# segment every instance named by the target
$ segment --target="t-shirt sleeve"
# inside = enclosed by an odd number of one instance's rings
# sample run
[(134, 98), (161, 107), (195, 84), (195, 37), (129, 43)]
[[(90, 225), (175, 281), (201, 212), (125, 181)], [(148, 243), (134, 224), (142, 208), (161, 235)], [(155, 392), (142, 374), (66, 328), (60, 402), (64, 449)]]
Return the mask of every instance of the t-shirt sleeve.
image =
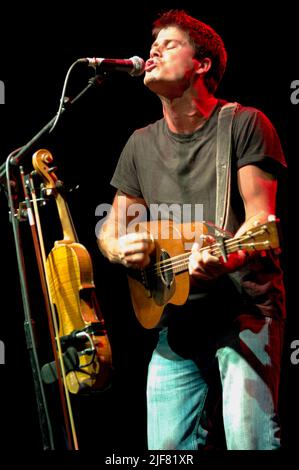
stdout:
[(110, 184), (116, 188), (126, 193), (136, 197), (142, 197), (142, 193), (140, 187), (138, 176), (134, 159), (135, 155), (135, 150), (134, 152), (135, 145), (134, 141), (135, 137), (135, 133), (133, 133), (128, 140), (124, 147), (122, 151), (114, 173), (112, 178)]
[(249, 164), (254, 164), (259, 166), (266, 171), (277, 175), (281, 172), (282, 168), (286, 167), (286, 163), (280, 140), (276, 130), (271, 122), (264, 113), (254, 108), (244, 107), (237, 112), (234, 124), (234, 142), (238, 169)]

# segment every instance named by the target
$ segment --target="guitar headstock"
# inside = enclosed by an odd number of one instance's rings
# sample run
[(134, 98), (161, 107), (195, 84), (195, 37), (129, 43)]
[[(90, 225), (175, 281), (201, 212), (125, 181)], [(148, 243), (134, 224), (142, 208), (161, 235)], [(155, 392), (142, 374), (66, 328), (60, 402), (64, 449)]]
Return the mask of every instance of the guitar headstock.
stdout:
[(278, 228), (279, 224), (279, 220), (273, 215), (270, 215), (267, 222), (263, 223), (257, 223), (255, 226), (248, 230), (241, 236), (230, 240), (234, 240), (238, 245), (238, 249), (244, 249), (248, 251), (259, 251), (272, 249), (278, 252), (280, 251), (280, 240)]

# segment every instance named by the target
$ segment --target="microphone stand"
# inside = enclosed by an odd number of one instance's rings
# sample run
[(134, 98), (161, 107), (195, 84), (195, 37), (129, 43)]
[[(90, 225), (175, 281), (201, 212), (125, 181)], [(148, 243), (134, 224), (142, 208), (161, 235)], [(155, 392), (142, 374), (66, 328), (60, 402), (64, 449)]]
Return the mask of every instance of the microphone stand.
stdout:
[[(26, 346), (29, 353), (30, 362), (33, 376), (33, 381), (37, 404), (39, 423), (41, 429), (42, 441), (44, 450), (55, 450), (52, 429), (48, 411), (41, 374), (34, 335), (32, 325), (32, 320), (27, 283), (25, 264), (19, 226), (19, 222), (28, 218), (23, 216), (21, 208), (17, 209), (18, 199), (15, 187), (15, 182), (10, 180), (10, 167), (19, 165), (21, 161), (25, 156), (33, 147), (51, 128), (56, 120), (56, 115), (25, 145), (11, 153), (0, 167), (0, 190), (2, 186), (7, 197), (9, 212), (9, 217), (12, 227), (14, 238), (19, 275), (23, 307), (24, 309), (24, 326)], [(93, 86), (99, 85), (104, 81), (102, 76), (96, 75), (90, 79), (87, 86), (74, 98), (67, 101), (67, 107), (62, 107), (61, 114), (67, 110)]]
[[(9, 160), (10, 165), (17, 166), (28, 151), (31, 150), (35, 143), (39, 141), (44, 134), (49, 130), (50, 130), (56, 119), (56, 115), (26, 144), (22, 147), (18, 153)], [(103, 76), (97, 75), (90, 79), (88, 84), (76, 97), (71, 100), (69, 99), (65, 104), (67, 106), (62, 108), (61, 113), (62, 114), (68, 109), (82, 96), (93, 86), (100, 85), (103, 81)], [(0, 185), (5, 182), (6, 174), (6, 161), (0, 167)]]

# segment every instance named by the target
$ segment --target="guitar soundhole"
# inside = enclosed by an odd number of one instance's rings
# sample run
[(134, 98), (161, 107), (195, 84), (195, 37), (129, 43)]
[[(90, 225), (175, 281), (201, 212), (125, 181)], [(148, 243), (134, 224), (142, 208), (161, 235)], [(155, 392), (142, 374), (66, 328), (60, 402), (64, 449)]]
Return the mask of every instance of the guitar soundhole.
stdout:
[(174, 276), (172, 268), (172, 263), (166, 261), (171, 258), (170, 257), (168, 253), (166, 251), (162, 250), (161, 249), (160, 257), (160, 261), (161, 265), (160, 266), (160, 272), (161, 278), (163, 282), (167, 287), (169, 289), (173, 281)]

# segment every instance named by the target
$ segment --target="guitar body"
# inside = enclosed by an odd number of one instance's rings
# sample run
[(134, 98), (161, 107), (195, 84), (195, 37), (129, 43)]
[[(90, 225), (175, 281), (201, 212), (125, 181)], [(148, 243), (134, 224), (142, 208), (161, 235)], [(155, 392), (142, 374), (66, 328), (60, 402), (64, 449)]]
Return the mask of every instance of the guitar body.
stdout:
[(280, 250), (279, 234), (277, 229), (278, 221), (274, 215), (268, 215), (268, 222), (260, 223), (255, 219), (247, 231), (235, 237), (213, 243), (207, 247), (201, 241), (200, 236), (207, 233), (207, 227), (202, 223), (197, 222), (180, 224), (175, 224), (169, 221), (152, 221), (135, 225), (134, 231), (145, 231), (151, 234), (155, 242), (155, 248), (150, 265), (142, 270), (129, 270), (128, 280), (133, 307), (137, 318), (144, 328), (153, 328), (159, 324), (164, 309), (167, 304), (181, 305), (185, 303), (188, 297), (190, 285), (188, 267), (189, 258), (193, 242), (201, 244), (200, 251), (208, 249), (212, 255), (219, 258), (243, 249), (248, 252), (271, 250), (278, 254)]
[[(76, 393), (90, 389), (100, 389), (106, 386), (111, 376), (112, 363), (110, 343), (104, 328), (104, 322), (96, 298), (91, 259), (88, 252), (84, 246), (78, 243), (56, 242), (47, 259), (46, 267), (49, 280), (51, 297), (56, 309), (59, 325), (59, 337), (69, 335), (75, 330), (82, 330), (87, 327), (97, 326), (97, 333), (90, 335), (96, 351), (95, 357), (92, 362), (90, 354), (79, 353), (79, 370), (70, 371), (66, 376), (67, 387), (71, 393)], [(87, 340), (84, 350), (90, 347)]]
[[(182, 255), (189, 249), (195, 239), (200, 242), (200, 235), (206, 232), (206, 228), (203, 223), (195, 222), (178, 225), (170, 221), (161, 220), (159, 221), (153, 221), (138, 224), (135, 230), (149, 232), (154, 238), (156, 248), (152, 256), (152, 261), (149, 267), (141, 271), (134, 270), (130, 270), (128, 276), (128, 282), (130, 290), (133, 307), (136, 315), (142, 326), (148, 329), (153, 328), (158, 325), (164, 309), (167, 304), (181, 305), (185, 303), (188, 297), (190, 288), (189, 273), (187, 268), (183, 271), (175, 272), (175, 263), (173, 267), (167, 264), (167, 259)], [(161, 261), (166, 263), (164, 269), (158, 265)], [(179, 257), (176, 264), (180, 264)]]

